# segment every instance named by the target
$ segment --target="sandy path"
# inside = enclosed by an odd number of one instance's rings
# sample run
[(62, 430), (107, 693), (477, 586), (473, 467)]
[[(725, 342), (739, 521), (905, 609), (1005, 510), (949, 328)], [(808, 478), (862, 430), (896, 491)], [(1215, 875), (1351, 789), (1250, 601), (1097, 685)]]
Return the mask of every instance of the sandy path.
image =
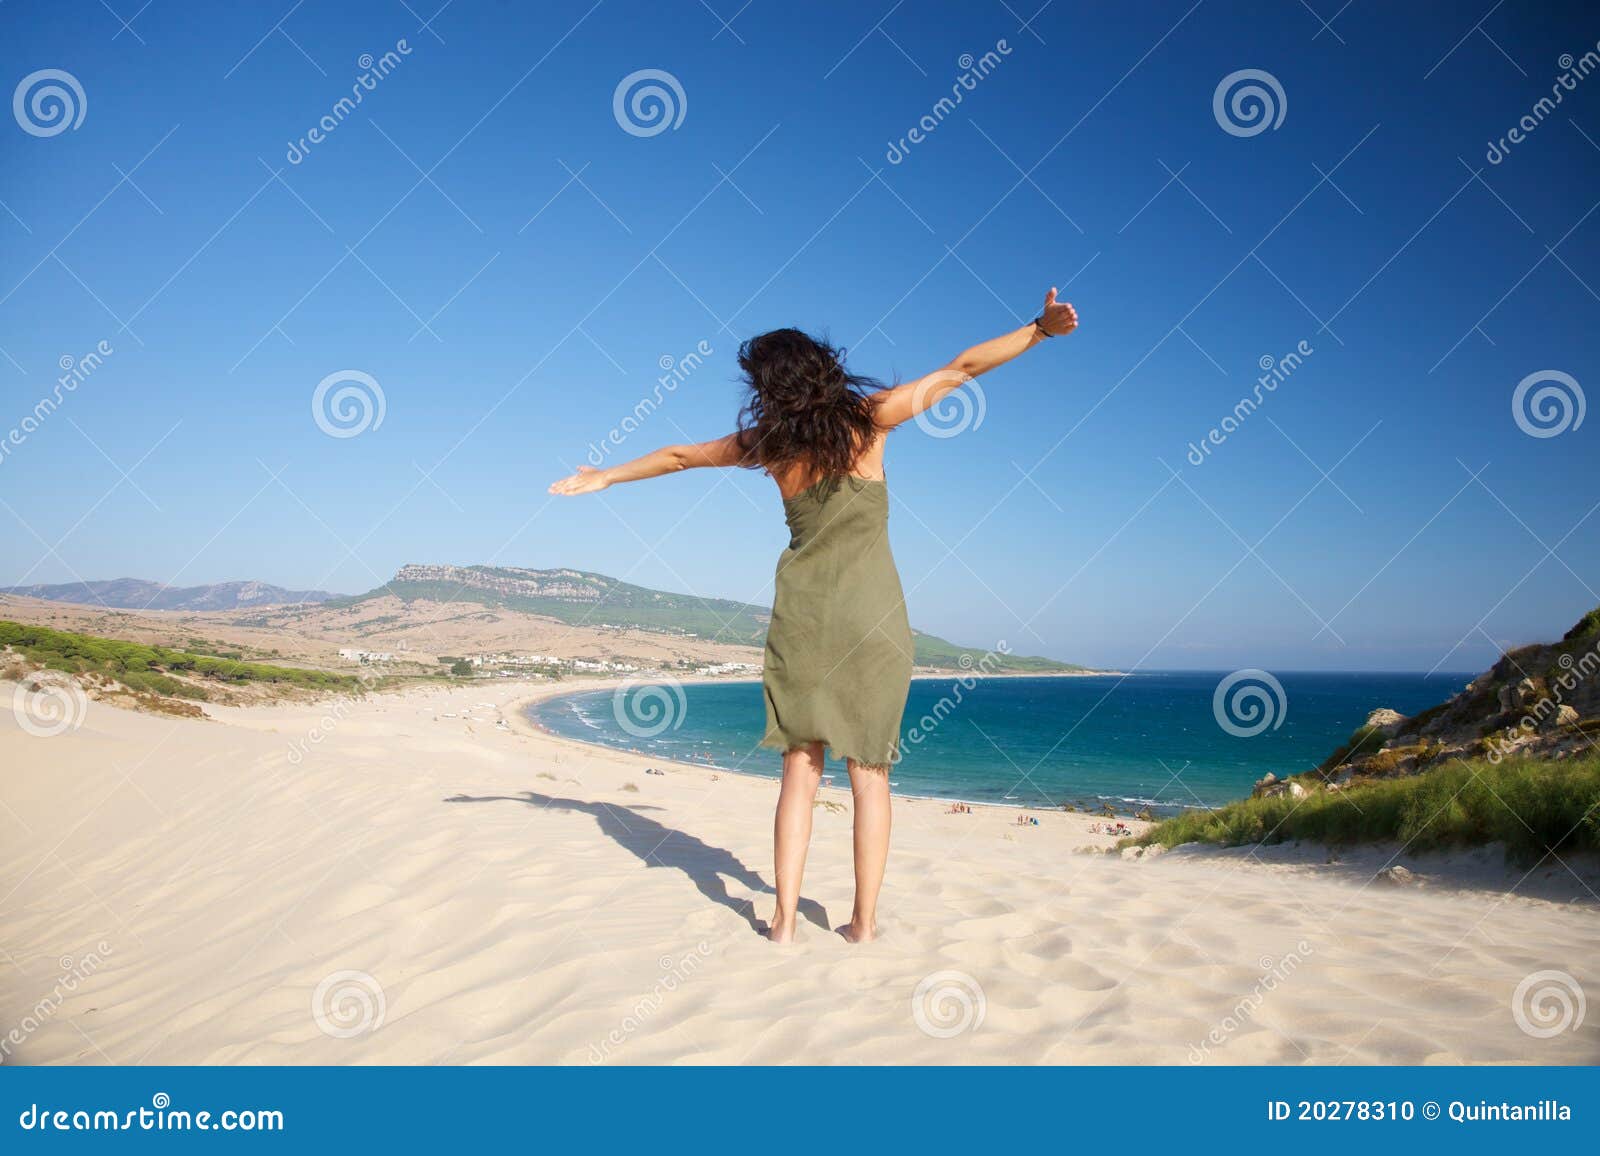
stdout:
[(214, 711), (218, 721), (172, 721), (92, 704), (82, 728), (53, 738), (32, 737), (0, 713), (0, 1041), (7, 1063), (835, 1062), (998, 1063), (1600, 1062), (1600, 1008), (1576, 1029), (1539, 1039), (1518, 1027), (1512, 993), (1531, 972), (1561, 970), (1600, 1000), (1600, 905), (1554, 860), (1506, 894), (1520, 874), (1482, 865), (1476, 887), (1371, 885), (1372, 857), (1336, 868), (1179, 853), (1146, 862), (1072, 852), (1108, 840), (1088, 833), (1089, 817), (1042, 812), (1040, 828), (1016, 828), (1014, 810), (948, 815), (932, 800), (899, 803), (881, 942), (856, 949), (824, 929), (849, 917), (849, 795), (832, 791), (817, 812), (802, 943), (776, 950), (751, 931), (751, 900), (766, 914), (772, 782), (686, 767), (646, 776), (644, 759), (575, 744), (511, 724), (514, 703), (550, 689), (499, 683), (377, 697), (344, 707), (318, 743), (304, 741), (329, 706)]

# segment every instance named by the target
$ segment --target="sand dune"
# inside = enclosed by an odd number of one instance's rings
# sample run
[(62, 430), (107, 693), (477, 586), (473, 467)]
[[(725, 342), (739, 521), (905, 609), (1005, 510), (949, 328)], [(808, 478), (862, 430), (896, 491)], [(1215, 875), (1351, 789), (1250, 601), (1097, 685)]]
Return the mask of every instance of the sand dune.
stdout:
[[(1585, 883), (1551, 860), (1526, 879), (1492, 862), (1406, 863), (1423, 874), (1409, 887), (1374, 883), (1375, 854), (1323, 867), (1320, 855), (1171, 854), (1144, 862), (1073, 851), (1110, 840), (1088, 833), (1088, 817), (1043, 812), (1040, 827), (1018, 828), (1004, 808), (947, 816), (935, 801), (901, 802), (879, 943), (853, 948), (827, 930), (849, 917), (848, 794), (824, 793), (843, 809), (818, 808), (801, 943), (776, 950), (751, 929), (769, 911), (771, 782), (684, 766), (646, 776), (644, 760), (543, 736), (519, 722), (513, 705), (551, 688), (497, 685), (369, 698), (357, 704), (214, 710), (215, 722), (153, 718), (92, 704), (79, 730), (35, 738), (0, 714), (0, 1031), (10, 1063), (1252, 1063), (1600, 1062), (1600, 1014), (1544, 1039), (1520, 1028), (1512, 997), (1528, 975), (1555, 970), (1600, 995), (1600, 909)], [(1549, 1005), (1548, 979), (1525, 989), (1520, 1019), (1536, 1029)]]

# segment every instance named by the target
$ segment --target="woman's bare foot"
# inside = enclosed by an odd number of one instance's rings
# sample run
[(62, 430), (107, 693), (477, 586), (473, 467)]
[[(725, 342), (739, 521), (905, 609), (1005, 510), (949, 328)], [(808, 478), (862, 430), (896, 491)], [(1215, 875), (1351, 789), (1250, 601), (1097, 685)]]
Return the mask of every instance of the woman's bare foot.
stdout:
[(872, 942), (877, 936), (877, 928), (874, 920), (871, 924), (859, 923), (854, 921), (839, 928), (838, 933), (850, 943), (865, 943)]
[(793, 942), (796, 926), (796, 917), (792, 914), (786, 919), (776, 914), (766, 928), (766, 937), (775, 944), (787, 944)]

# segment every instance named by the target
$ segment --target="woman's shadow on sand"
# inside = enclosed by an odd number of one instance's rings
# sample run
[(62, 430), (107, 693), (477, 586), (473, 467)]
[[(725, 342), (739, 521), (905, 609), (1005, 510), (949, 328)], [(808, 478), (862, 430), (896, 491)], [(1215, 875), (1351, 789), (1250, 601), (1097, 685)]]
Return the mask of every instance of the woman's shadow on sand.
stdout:
[[(755, 931), (764, 933), (768, 924), (755, 916), (753, 900), (733, 898), (723, 878), (732, 878), (750, 889), (766, 895), (774, 894), (773, 888), (731, 852), (649, 818), (642, 811), (662, 808), (621, 806), (551, 796), (528, 790), (519, 795), (477, 797), (460, 794), (444, 799), (446, 803), (517, 802), (546, 809), (584, 813), (594, 817), (603, 833), (649, 866), (681, 870), (707, 899), (731, 909)], [(826, 931), (831, 929), (824, 909), (817, 901), (800, 899), (798, 914)]]

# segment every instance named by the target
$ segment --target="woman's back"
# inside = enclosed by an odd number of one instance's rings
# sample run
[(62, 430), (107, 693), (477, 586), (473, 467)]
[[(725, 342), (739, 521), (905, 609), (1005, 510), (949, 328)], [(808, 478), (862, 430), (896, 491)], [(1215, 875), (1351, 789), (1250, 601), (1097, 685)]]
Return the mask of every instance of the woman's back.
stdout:
[[(785, 502), (804, 492), (824, 483), (827, 479), (825, 471), (813, 462), (801, 461), (788, 466), (769, 471)], [(844, 476), (865, 480), (885, 481), (885, 460), (886, 438), (881, 432), (873, 436), (863, 450), (854, 458)]]

